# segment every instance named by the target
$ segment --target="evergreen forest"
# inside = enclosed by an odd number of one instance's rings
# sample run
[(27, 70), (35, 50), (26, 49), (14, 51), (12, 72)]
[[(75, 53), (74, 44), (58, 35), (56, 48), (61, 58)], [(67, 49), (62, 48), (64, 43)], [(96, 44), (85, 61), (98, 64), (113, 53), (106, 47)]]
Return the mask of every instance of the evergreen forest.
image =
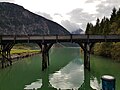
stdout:
[[(98, 18), (97, 17), (96, 23), (94, 26), (92, 23), (88, 23), (86, 29), (85, 33), (88, 34), (93, 34), (104, 35), (113, 34), (120, 35), (120, 7), (118, 10), (115, 8), (113, 8), (110, 18), (105, 17), (101, 20)], [(120, 62), (120, 42), (103, 42), (99, 43), (96, 43), (92, 49), (92, 53), (95, 53), (93, 54), (98, 55), (112, 58), (113, 60), (118, 61)]]

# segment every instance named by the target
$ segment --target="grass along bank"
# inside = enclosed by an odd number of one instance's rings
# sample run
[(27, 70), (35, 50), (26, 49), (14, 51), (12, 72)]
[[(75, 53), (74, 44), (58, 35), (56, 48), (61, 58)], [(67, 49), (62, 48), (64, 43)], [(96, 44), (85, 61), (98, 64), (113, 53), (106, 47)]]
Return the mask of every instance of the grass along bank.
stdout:
[(22, 49), (12, 49), (10, 53), (11, 54), (11, 58), (14, 59), (22, 58), (27, 57), (40, 53), (40, 50), (36, 50)]
[[(19, 59), (29, 57), (40, 53), (40, 50), (34, 50), (20, 49), (12, 49), (10, 53), (11, 57), (11, 60), (14, 61), (18, 60)], [(10, 65), (8, 63), (8, 61), (7, 63), (5, 59), (5, 67)], [(0, 54), (0, 64), (3, 64), (1, 62), (2, 60), (2, 56)]]
[(40, 49), (38, 49), (39, 47), (35, 44), (21, 43), (23, 44), (18, 43), (17, 45), (16, 43), (10, 53), (11, 54), (11, 58), (14, 59), (15, 58), (19, 58), (31, 56), (35, 54), (40, 53)]
[[(38, 54), (41, 52), (40, 49), (34, 45), (32, 45), (30, 44), (30, 45), (27, 45), (27, 44), (16, 44), (15, 46), (13, 46), (13, 48), (11, 49), (11, 51), (10, 51), (10, 57), (8, 53), (8, 56), (6, 55), (5, 56), (7, 58), (7, 57), (13, 61), (15, 61), (19, 59), (25, 58), (28, 57)], [(6, 59), (4, 60), (4, 64), (6, 68), (6, 66), (9, 66), (9, 64), (8, 61), (10, 60)], [(2, 62), (2, 54), (0, 54), (0, 64), (2, 65), (1, 61)], [(33, 46), (34, 46), (34, 47)], [(7, 53), (6, 54), (7, 54)]]
[(41, 51), (39, 50), (33, 50), (21, 49), (12, 49), (10, 53), (11, 55), (16, 54), (17, 54), (30, 53), (39, 53)]

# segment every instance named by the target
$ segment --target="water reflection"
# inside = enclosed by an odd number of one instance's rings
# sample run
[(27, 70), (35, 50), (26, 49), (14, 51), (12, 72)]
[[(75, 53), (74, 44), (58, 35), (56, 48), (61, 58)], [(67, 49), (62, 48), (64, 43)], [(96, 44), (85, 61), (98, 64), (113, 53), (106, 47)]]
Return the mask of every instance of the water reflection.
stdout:
[(96, 77), (94, 77), (94, 78), (90, 80), (90, 86), (95, 90), (101, 90), (101, 83), (100, 85)]
[(79, 58), (76, 58), (76, 59), (72, 61), (67, 65), (63, 68), (56, 72), (57, 73), (51, 74), (49, 76), (49, 81), (52, 86), (53, 87), (59, 89), (77, 89), (82, 85), (84, 78), (84, 68), (82, 63), (81, 65), (81, 62)]
[(37, 56), (32, 57), (28, 59), (18, 61), (11, 66), (0, 70), (0, 90), (24, 90), (22, 89), (31, 90), (35, 89), (40, 90), (62, 90), (60, 89), (69, 90), (73, 90), (71, 89), (78, 90), (100, 90), (101, 82), (101, 76), (107, 74), (114, 76), (116, 79), (116, 90), (120, 90), (120, 73), (118, 68), (120, 68), (120, 63), (114, 63), (109, 60), (109, 59), (97, 57), (95, 56), (91, 57), (91, 71), (84, 70), (83, 64), (82, 60), (83, 62), (82, 56), (79, 55), (80, 53), (78, 48), (55, 48), (54, 49), (50, 55), (50, 66), (43, 72), (41, 71), (41, 67), (42, 61), (39, 55)]
[(41, 79), (36, 80), (38, 81), (33, 82), (29, 85), (25, 85), (25, 88), (24, 89), (28, 90), (32, 90), (36, 89), (43, 90), (69, 90), (67, 89), (72, 90), (94, 90), (92, 89), (97, 90), (101, 90), (100, 87), (99, 80), (98, 82), (97, 78), (92, 75), (88, 70), (84, 70), (84, 66), (82, 60), (79, 58), (77, 58), (73, 60), (64, 67), (54, 73), (50, 74), (50, 72), (48, 68), (47, 70), (43, 72)]
[(24, 87), (25, 90), (30, 90), (30, 89), (34, 90), (38, 90), (36, 89), (41, 88), (42, 84), (42, 79), (38, 79), (37, 81), (32, 83), (29, 85), (25, 85), (25, 89)]
[(31, 89), (37, 89), (39, 88), (41, 90), (41, 89), (45, 90), (52, 89), (50, 90), (56, 89), (60, 90), (65, 89), (69, 89), (78, 90), (79, 86), (80, 88), (84, 81), (84, 67), (80, 59), (78, 58), (76, 58), (64, 67), (58, 71), (54, 72), (56, 73), (50, 74), (49, 75), (49, 70), (44, 72), (44, 76), (43, 74), (42, 79), (38, 79), (38, 80), (34, 82), (29, 85), (25, 85), (25, 88), (23, 88), (28, 90)]

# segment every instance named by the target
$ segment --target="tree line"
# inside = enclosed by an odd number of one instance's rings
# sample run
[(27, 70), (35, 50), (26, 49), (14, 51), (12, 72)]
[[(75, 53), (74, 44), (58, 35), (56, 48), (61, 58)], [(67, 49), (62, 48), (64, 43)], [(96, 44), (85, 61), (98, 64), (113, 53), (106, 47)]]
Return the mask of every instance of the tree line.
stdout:
[[(118, 10), (115, 8), (113, 8), (110, 18), (105, 17), (101, 20), (98, 18), (97, 17), (96, 23), (94, 26), (92, 23), (88, 23), (86, 29), (85, 34), (100, 34), (98, 35), (103, 34), (101, 35), (115, 34), (120, 35), (120, 7)], [(120, 61), (120, 42), (111, 42), (107, 43), (109, 42), (105, 43), (107, 42), (104, 42), (100, 43), (96, 43), (92, 49), (92, 53), (96, 54), (94, 55), (99, 55), (107, 57), (113, 58), (113, 60), (118, 61)]]

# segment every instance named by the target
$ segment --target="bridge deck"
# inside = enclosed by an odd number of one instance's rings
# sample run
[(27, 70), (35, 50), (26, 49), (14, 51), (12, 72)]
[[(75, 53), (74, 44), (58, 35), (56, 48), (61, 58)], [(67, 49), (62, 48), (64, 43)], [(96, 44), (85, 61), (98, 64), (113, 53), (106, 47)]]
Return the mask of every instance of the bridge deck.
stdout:
[(13, 41), (20, 42), (27, 42), (25, 41), (34, 42), (45, 42), (49, 43), (54, 42), (120, 42), (120, 35), (85, 35), (81, 34), (83, 35), (46, 35), (42, 36), (36, 35), (28, 35), (30, 36), (26, 35), (27, 36), (23, 35), (16, 35), (18, 36), (10, 35), (4, 35), (0, 37), (1, 39), (0, 41), (3, 42), (9, 42)]

